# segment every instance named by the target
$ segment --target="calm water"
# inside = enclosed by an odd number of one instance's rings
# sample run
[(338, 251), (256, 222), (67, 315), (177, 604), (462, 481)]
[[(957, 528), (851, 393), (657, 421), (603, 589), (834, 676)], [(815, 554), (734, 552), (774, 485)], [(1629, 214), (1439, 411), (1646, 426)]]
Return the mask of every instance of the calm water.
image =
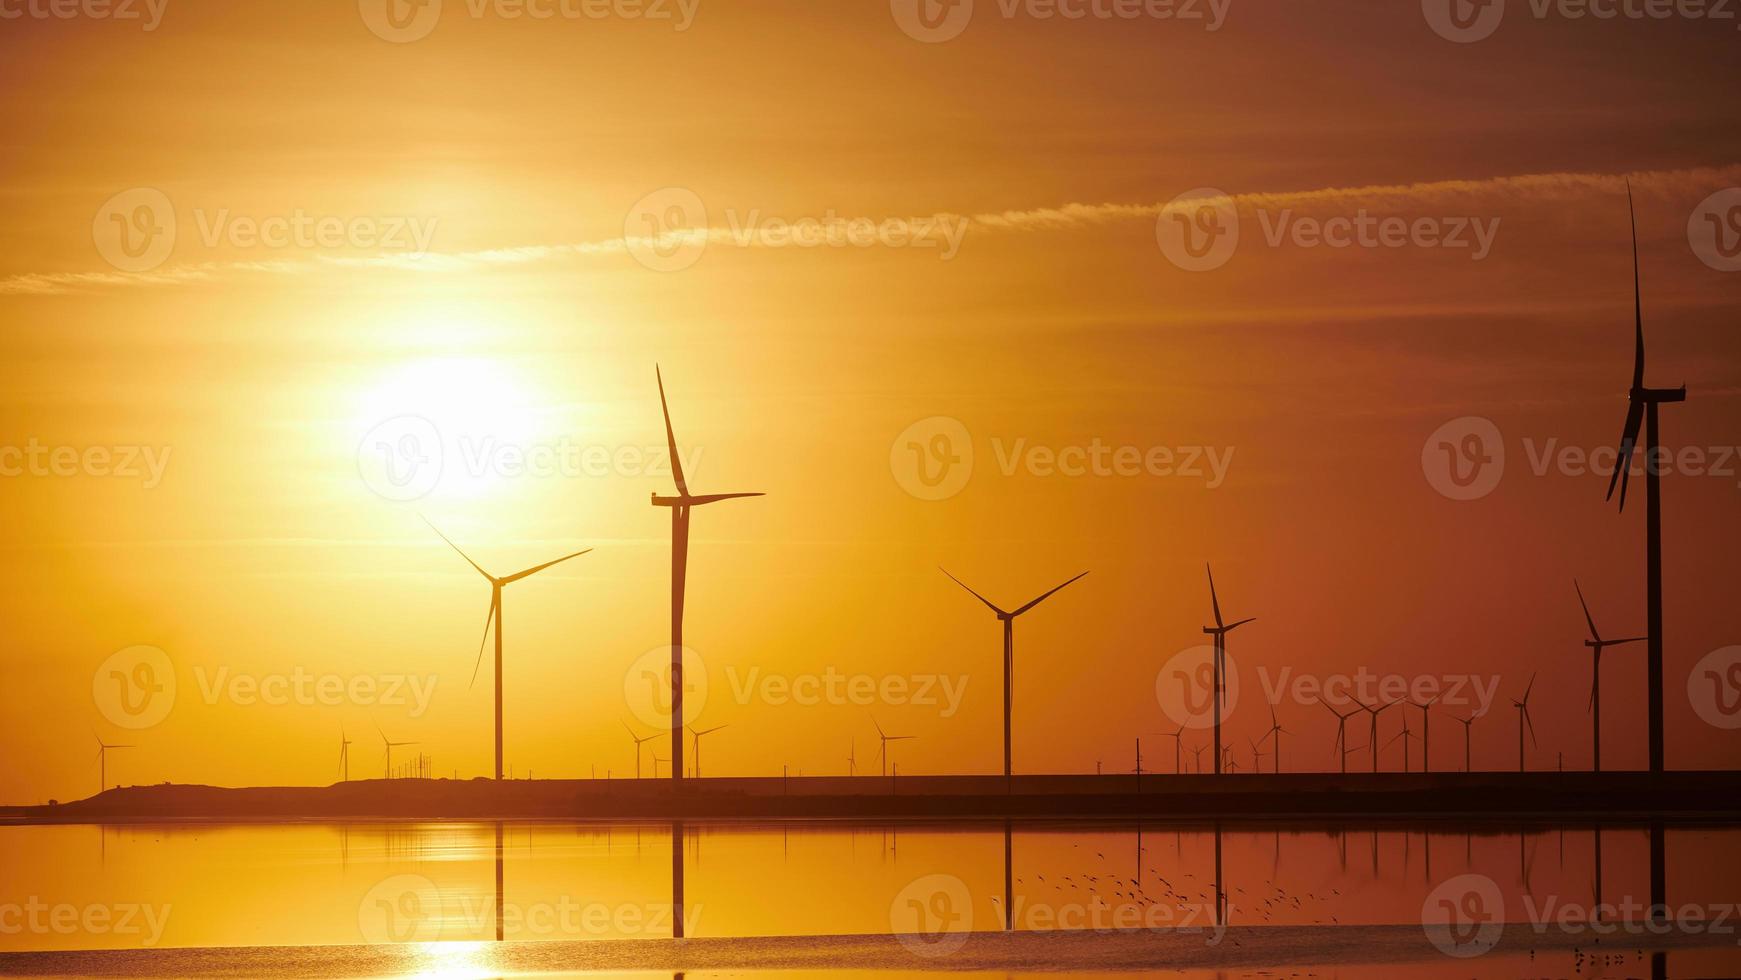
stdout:
[[(384, 964), (357, 953), (357, 972), (460, 977), (562, 970), (559, 945), (510, 954), (493, 943), (665, 939), (673, 933), (675, 864), (681, 866), (683, 926), (688, 937), (757, 940), (719, 946), (744, 960), (714, 975), (744, 976), (767, 938), (918, 935), (938, 965), (1001, 968), (996, 938), (947, 949), (951, 936), (1002, 932), (1008, 908), (1019, 931), (1192, 930), (1186, 975), (1211, 943), (1252, 963), (1221, 975), (1391, 976), (1386, 963), (1409, 962), (1411, 974), (1434, 976), (1650, 976), (1654, 964), (1623, 931), (1601, 941), (1577, 924), (1596, 905), (1648, 904), (1650, 835), (1639, 829), (1472, 827), (1466, 830), (1232, 825), (1034, 824), (1003, 825), (685, 824), (676, 863), (671, 824), (437, 823), (0, 827), (0, 951), (288, 946), (399, 945), (398, 958)], [(1669, 976), (1735, 975), (1741, 968), (1729, 905), (1741, 898), (1741, 829), (1693, 827), (1666, 832), (1668, 899), (1709, 923), (1667, 955)], [(1436, 949), (1422, 925), (1424, 911), (1470, 880), (1488, 897), (1471, 920), (1569, 922), (1538, 932), (1516, 925), (1491, 953), (1457, 960)], [(162, 976), (195, 971), (191, 954), (168, 952), (151, 961)], [(298, 973), (294, 951), (247, 971)], [(1098, 939), (1089, 939), (1073, 968), (1094, 972)], [(1399, 926), (1351, 945), (1352, 926)], [(0, 961), (0, 971), (28, 969), (32, 960)], [(1215, 902), (1218, 843), (1224, 909)], [(1128, 935), (1103, 939), (1108, 959)]]

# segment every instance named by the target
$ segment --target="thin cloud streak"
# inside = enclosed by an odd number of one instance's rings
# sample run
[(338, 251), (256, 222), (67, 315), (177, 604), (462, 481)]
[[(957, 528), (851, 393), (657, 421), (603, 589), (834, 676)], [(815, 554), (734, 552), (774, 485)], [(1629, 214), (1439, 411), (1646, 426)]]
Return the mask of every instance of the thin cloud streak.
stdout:
[[(1440, 207), (1502, 202), (1555, 203), (1624, 193), (1629, 180), (1635, 190), (1664, 194), (1705, 193), (1714, 188), (1741, 185), (1741, 165), (1613, 174), (1551, 173), (1479, 179), (1323, 188), (1299, 191), (1230, 193), (1221, 197), (1195, 198), (1186, 202), (1071, 204), (1055, 207), (962, 215), (947, 211), (923, 218), (893, 219), (914, 234), (920, 222), (961, 221), (983, 232), (1038, 232), (1076, 230), (1135, 220), (1156, 220), (1162, 215), (1229, 203), (1242, 212), (1288, 208), (1308, 210), (1346, 205), (1380, 208), (1406, 205)], [(0, 295), (58, 295), (92, 289), (176, 285), (211, 281), (237, 274), (306, 275), (334, 269), (445, 273), (522, 265), (571, 257), (616, 256), (637, 248), (699, 243), (751, 248), (791, 247), (722, 226), (658, 236), (623, 237), (580, 242), (505, 247), (456, 253), (386, 253), (357, 256), (323, 256), (294, 260), (215, 262), (177, 266), (146, 273), (103, 272), (18, 274), (0, 280)]]

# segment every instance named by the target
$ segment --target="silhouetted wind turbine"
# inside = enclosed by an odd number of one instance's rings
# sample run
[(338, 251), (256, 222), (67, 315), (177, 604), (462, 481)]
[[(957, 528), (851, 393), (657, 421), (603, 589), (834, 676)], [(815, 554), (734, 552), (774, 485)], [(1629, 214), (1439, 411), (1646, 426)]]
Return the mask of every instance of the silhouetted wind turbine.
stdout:
[(1272, 748), (1275, 773), (1279, 774), (1281, 765), (1280, 738), (1282, 734), (1292, 734), (1278, 724), (1273, 705), (1270, 709), (1272, 723), (1271, 727), (1259, 741), (1274, 739)]
[(880, 728), (880, 724), (873, 718), (873, 724), (876, 728), (880, 739), (878, 758), (882, 765), (882, 775), (887, 777), (889, 764), (888, 749), (888, 744), (897, 741), (912, 739), (916, 736), (904, 735), (898, 735), (892, 736), (888, 735)]
[(1193, 772), (1201, 773), (1201, 757), (1202, 753), (1208, 746), (1196, 746), (1192, 748), (1193, 756)]
[(1182, 764), (1182, 736), (1186, 728), (1182, 725), (1177, 731), (1158, 733), (1164, 737), (1172, 737), (1175, 741), (1175, 774), (1183, 773)]
[(1013, 625), (1016, 618), (1032, 609), (1054, 594), (1088, 574), (1083, 572), (1044, 593), (1013, 611), (1007, 611), (996, 605), (944, 569), (940, 569), (947, 576), (993, 611), (1002, 625), (1003, 643), (1004, 741), (1004, 774), (1007, 780), (1012, 774), (1011, 751), (1011, 736), (1013, 689)]
[(1212, 567), (1206, 564), (1211, 595), (1215, 626), (1203, 628), (1203, 632), (1214, 637), (1214, 651), (1212, 667), (1213, 685), (1212, 699), (1213, 707), (1213, 736), (1216, 749), (1215, 755), (1216, 773), (1220, 773), (1222, 768), (1221, 753), (1221, 719), (1224, 696), (1224, 686), (1226, 635), (1240, 626), (1253, 622), (1256, 618), (1248, 618), (1229, 624), (1224, 623), (1213, 580)]
[(593, 549), (587, 549), (505, 576), (498, 577), (488, 572), (442, 533), (439, 529), (425, 520), (437, 534), (491, 584), (491, 601), (471, 684), (475, 684), (475, 680), (482, 661), (485, 645), (489, 640), (492, 621), (494, 625), (494, 721), (495, 753), (494, 779), (503, 779), (503, 614), (502, 591), (504, 587), (573, 558), (589, 553)]
[(699, 779), (701, 775), (700, 758), (700, 740), (702, 736), (708, 735), (728, 727), (723, 724), (709, 729), (696, 730), (693, 726), (688, 726), (694, 740), (694, 776)]
[(1364, 706), (1357, 705), (1345, 714), (1337, 711), (1326, 702), (1320, 699), (1320, 703), (1337, 718), (1337, 730), (1333, 745), (1333, 751), (1340, 756), (1340, 771), (1345, 774), (1347, 770), (1346, 760), (1349, 753), (1346, 738), (1346, 721)]
[(1423, 715), (1423, 727), (1420, 739), (1423, 749), (1423, 773), (1430, 772), (1430, 707), (1436, 703), (1441, 695), (1436, 695), (1422, 703), (1410, 699), (1409, 703), (1419, 708)]
[(343, 781), (349, 781), (348, 770), (349, 748), (353, 743), (341, 726), (341, 750), (339, 758), (339, 766)]
[(1617, 463), (1606, 494), (1611, 500), (1618, 483), (1620, 510), (1624, 510), (1631, 458), (1637, 442), (1641, 420), (1644, 424), (1647, 528), (1647, 645), (1649, 753), (1650, 769), (1654, 774), (1664, 771), (1664, 729), (1662, 555), (1658, 405), (1686, 401), (1686, 386), (1675, 389), (1650, 388), (1645, 386), (1645, 344), (1643, 330), (1637, 232), (1631, 189), (1628, 183), (1629, 214), (1631, 218), (1635, 301), (1635, 356), (1628, 411), (1619, 448)]
[(1519, 754), (1519, 772), (1525, 771), (1524, 733), (1527, 726), (1531, 744), (1535, 744), (1535, 738), (1532, 721), (1529, 714), (1528, 702), (1535, 677), (1533, 673), (1521, 700), (1513, 700), (1514, 708), (1519, 711), (1518, 732)]
[(683, 470), (662, 382), (662, 373), (655, 367), (667, 439), (672, 474), (677, 492), (677, 496), (661, 496), (654, 492), (651, 497), (652, 506), (670, 508), (672, 516), (671, 697), (672, 779), (681, 779), (683, 774), (682, 755), (682, 731), (684, 724), (682, 712), (683, 681), (682, 676), (683, 625), (691, 508), (726, 500), (764, 496), (762, 492), (742, 492), (702, 495), (691, 495)]
[(100, 780), (99, 793), (105, 792), (107, 788), (106, 777), (106, 752), (112, 750), (120, 750), (136, 748), (137, 746), (130, 744), (107, 744), (101, 738), (93, 733), (99, 745), (99, 751), (97, 755), (100, 771)]
[(1575, 578), (1574, 582), (1590, 633), (1590, 638), (1583, 644), (1592, 651), (1592, 682), (1590, 698), (1587, 710), (1592, 713), (1593, 771), (1600, 772), (1600, 659), (1604, 648), (1645, 641), (1644, 636), (1613, 640), (1603, 640), (1590, 612), (1579, 585)]
[(1378, 772), (1379, 754), (1380, 744), (1378, 740), (1378, 717), (1383, 711), (1401, 702), (1394, 701), (1375, 708), (1370, 707), (1360, 702), (1355, 702), (1370, 714), (1371, 726), (1369, 741), (1372, 759), (1372, 772)]
[(408, 741), (396, 742), (389, 740), (377, 725), (377, 730), (383, 740), (386, 756), (385, 778), (392, 779), (392, 749), (396, 747), (405, 747), (420, 744), (414, 741)]
[(1471, 714), (1468, 718), (1452, 717), (1465, 726), (1465, 772), (1472, 771), (1471, 737), (1472, 723), (1478, 716)]
[(636, 779), (642, 778), (641, 769), (641, 745), (659, 737), (665, 733), (657, 733), (646, 736), (638, 736), (625, 720), (623, 726), (634, 742), (636, 758)]
[(854, 738), (849, 741), (849, 754), (846, 760), (849, 766), (849, 776), (856, 776), (856, 739)]
[(1403, 772), (1407, 773), (1411, 771), (1410, 765), (1409, 740), (1419, 738), (1408, 728), (1406, 712), (1403, 717), (1403, 729), (1384, 744), (1387, 748), (1399, 739), (1403, 740), (1404, 762)]

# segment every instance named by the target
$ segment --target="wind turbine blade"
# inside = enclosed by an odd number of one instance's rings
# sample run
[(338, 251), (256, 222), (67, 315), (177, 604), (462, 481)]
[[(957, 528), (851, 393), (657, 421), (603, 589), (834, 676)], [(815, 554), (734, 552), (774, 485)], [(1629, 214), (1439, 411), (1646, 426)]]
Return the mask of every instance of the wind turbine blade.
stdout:
[(1605, 641), (1603, 645), (1607, 647), (1636, 643), (1646, 641), (1649, 637), (1631, 637), (1618, 640)]
[(1635, 360), (1633, 380), (1633, 388), (1638, 389), (1644, 387), (1645, 353), (1645, 345), (1642, 324), (1642, 315), (1638, 241), (1632, 191), (1628, 180), (1628, 199), (1631, 228), (1634, 274), (1635, 298)]
[(1062, 589), (1086, 576), (1089, 572), (1085, 571), (1050, 590), (1014, 611), (1011, 616), (1018, 616), (1033, 608)]
[(662, 381), (662, 374), (656, 364), (656, 374), (660, 395), (662, 410), (667, 437), (671, 468), (676, 487), (680, 495), (687, 497), (689, 493), (675, 438)]
[(1206, 563), (1206, 569), (1208, 573), (1208, 580), (1211, 592), (1212, 604), (1213, 613), (1217, 628), (1224, 628), (1224, 625), (1213, 578), (1212, 567)]
[(505, 585), (515, 582), (573, 558), (587, 554), (594, 549), (589, 548), (525, 570), (506, 577), (501, 581)]
[(1001, 617), (1009, 614), (974, 590), (945, 569), (939, 566), (939, 570), (962, 588), (968, 592)]
[(1527, 729), (1530, 737), (1531, 745), (1536, 747), (1537, 743), (1536, 735), (1533, 728), (1533, 721), (1526, 705), (1522, 710), (1525, 723)]
[(1224, 627), (1225, 632), (1230, 632), (1239, 627), (1256, 621), (1256, 617), (1250, 617), (1235, 622)]
[(880, 727), (880, 725), (873, 716), (873, 725), (877, 730), (880, 738), (886, 738), (886, 735)]
[(425, 517), (424, 521), (435, 533), (484, 577), (493, 581), (493, 577), (460, 548)]
[(910, 740), (915, 739), (917, 736), (890, 736), (887, 741)]
[(697, 506), (725, 500), (766, 496), (765, 492), (735, 492), (733, 493), (722, 493), (689, 497), (687, 503), (692, 506)]
[(1532, 672), (1532, 676), (1528, 684), (1522, 700), (1522, 704), (1527, 706), (1530, 695), (1533, 688), (1533, 683), (1537, 675)]
[(1633, 400), (1629, 407), (1618, 452), (1616, 468), (1611, 477), (1606, 499), (1612, 499), (1617, 483), (1620, 491), (1620, 508), (1623, 512), (1630, 475), (1630, 461), (1636, 446), (1644, 409), (1643, 403)]
[(1600, 642), (1601, 638), (1596, 625), (1590, 612), (1578, 581), (1574, 578), (1574, 583), (1587, 623), (1592, 639)]
[(468, 685), (468, 689), (475, 684), (489, 636), (491, 627), (498, 610), (498, 597), (493, 595), (485, 625), (477, 659), (474, 665), (474, 673)]

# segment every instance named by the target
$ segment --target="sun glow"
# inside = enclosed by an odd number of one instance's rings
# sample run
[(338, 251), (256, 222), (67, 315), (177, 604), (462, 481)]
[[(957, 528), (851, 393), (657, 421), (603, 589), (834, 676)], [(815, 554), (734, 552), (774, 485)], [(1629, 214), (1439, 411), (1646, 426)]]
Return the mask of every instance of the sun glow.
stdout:
[(491, 493), (509, 476), (511, 462), (547, 436), (531, 386), (510, 367), (498, 361), (479, 358), (439, 358), (418, 361), (394, 368), (363, 395), (354, 421), (361, 439), (360, 458), (366, 467), (379, 467), (382, 478), (423, 490), (418, 495), (442, 499), (474, 499)]

